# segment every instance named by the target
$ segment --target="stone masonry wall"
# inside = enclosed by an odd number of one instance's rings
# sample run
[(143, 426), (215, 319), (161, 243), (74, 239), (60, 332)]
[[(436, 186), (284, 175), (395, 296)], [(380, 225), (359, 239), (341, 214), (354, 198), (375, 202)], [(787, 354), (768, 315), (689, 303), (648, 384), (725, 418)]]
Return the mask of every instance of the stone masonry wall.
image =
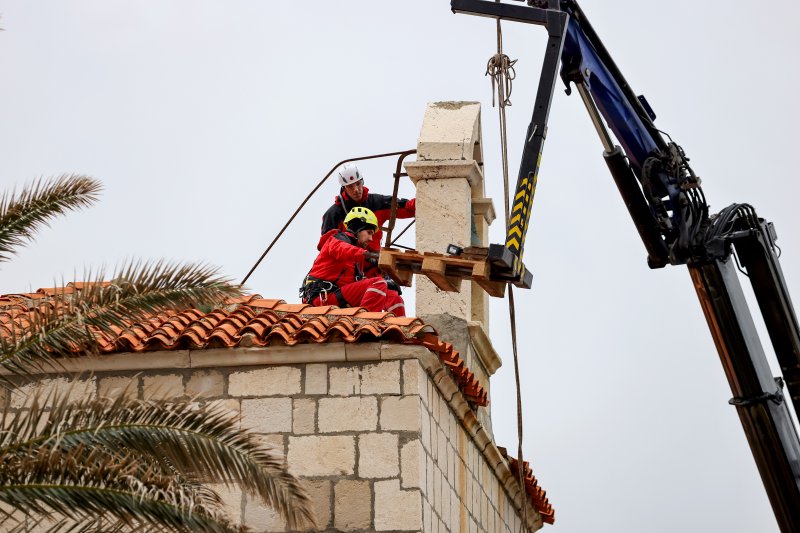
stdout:
[[(273, 349), (219, 350), (185, 353), (187, 364), (177, 368), (158, 368), (159, 353), (103, 357), (103, 363), (70, 390), (73, 397), (119, 395), (132, 380), (134, 387), (127, 392), (143, 399), (188, 395), (202, 402), (220, 402), (241, 415), (241, 424), (252, 428), (286, 456), (291, 471), (302, 478), (314, 502), (321, 531), (519, 532), (518, 504), (513, 501), (518, 486), (494, 446), (436, 356), (423, 347), (372, 343), (363, 345), (311, 346)], [(231, 517), (260, 533), (286, 530), (276, 514), (241, 493), (221, 485), (213, 487), (222, 495)], [(24, 390), (1, 399), (13, 409), (23, 408)], [(45, 379), (45, 386), (63, 389), (71, 386), (65, 378)], [(539, 515), (529, 506), (531, 529), (542, 527)], [(176, 355), (164, 353), (167, 362)], [(85, 367), (92, 370), (91, 359)]]

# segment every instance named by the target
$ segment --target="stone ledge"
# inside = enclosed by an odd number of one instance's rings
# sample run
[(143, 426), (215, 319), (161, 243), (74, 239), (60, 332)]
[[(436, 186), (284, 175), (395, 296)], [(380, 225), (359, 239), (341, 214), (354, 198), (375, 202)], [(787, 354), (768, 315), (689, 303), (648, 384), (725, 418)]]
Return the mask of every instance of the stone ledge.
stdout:
[(445, 179), (462, 178), (467, 180), (471, 186), (474, 183), (480, 183), (482, 176), (479, 166), (475, 160), (436, 160), (432, 161), (418, 161), (405, 163), (405, 169), (415, 186), (419, 180), (438, 179)]
[(475, 352), (489, 375), (493, 375), (502, 365), (502, 360), (495, 350), (491, 341), (485, 331), (482, 322), (472, 321), (468, 323), (468, 330)]
[(496, 213), (492, 198), (473, 198), (472, 200), (473, 212), (477, 215), (482, 215), (487, 224), (492, 224), (496, 218)]

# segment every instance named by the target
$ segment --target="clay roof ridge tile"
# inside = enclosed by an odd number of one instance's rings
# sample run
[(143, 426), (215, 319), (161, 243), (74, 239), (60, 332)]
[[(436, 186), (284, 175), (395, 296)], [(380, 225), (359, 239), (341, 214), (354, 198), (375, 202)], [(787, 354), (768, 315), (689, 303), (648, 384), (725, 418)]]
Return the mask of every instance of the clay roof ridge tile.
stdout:
[(194, 327), (187, 327), (178, 337), (178, 341), (187, 348), (192, 349), (201, 349), (205, 347), (207, 340), (207, 333), (201, 330), (199, 331)]
[(210, 348), (231, 348), (236, 346), (240, 337), (228, 334), (224, 329), (216, 329), (210, 334), (209, 334), (206, 340), (206, 346)]
[(238, 341), (237, 346), (242, 347), (261, 347), (266, 346), (267, 343), (260, 339), (258, 335), (254, 333), (250, 332), (246, 332), (241, 335)]
[(336, 308), (331, 309), (328, 315), (352, 317), (362, 312), (366, 312), (366, 308), (356, 307), (340, 308), (336, 307)]
[(143, 344), (144, 351), (150, 351), (171, 350), (176, 349), (179, 344), (178, 338), (173, 339), (167, 338), (164, 335), (150, 336)]
[(303, 315), (312, 316), (326, 315), (333, 309), (337, 306), (329, 305), (324, 305), (322, 306), (310, 306), (303, 309), (299, 314)]
[(302, 310), (311, 306), (307, 304), (291, 304), (283, 303), (275, 307), (275, 311), (277, 312), (296, 313), (300, 313)]
[(251, 300), (246, 304), (249, 306), (258, 309), (273, 309), (279, 305), (287, 303), (281, 299), (272, 299), (256, 298)]
[(289, 346), (296, 344), (298, 342), (294, 339), (292, 334), (287, 331), (280, 323), (271, 329), (271, 330), (265, 337), (266, 341), (271, 344), (273, 342), (277, 339), (281, 340), (285, 344)]

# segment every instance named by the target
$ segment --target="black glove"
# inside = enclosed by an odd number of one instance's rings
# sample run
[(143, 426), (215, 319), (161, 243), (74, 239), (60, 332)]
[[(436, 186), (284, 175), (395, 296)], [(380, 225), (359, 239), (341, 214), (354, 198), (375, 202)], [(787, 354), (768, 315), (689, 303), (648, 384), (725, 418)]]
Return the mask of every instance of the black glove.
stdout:
[(400, 295), (402, 295), (402, 291), (401, 288), (394, 280), (387, 276), (385, 276), (385, 277), (387, 284), (387, 288), (391, 290), (395, 291)]
[(367, 264), (377, 267), (378, 263), (379, 253), (368, 251), (364, 251), (363, 256), (364, 254), (364, 259)]

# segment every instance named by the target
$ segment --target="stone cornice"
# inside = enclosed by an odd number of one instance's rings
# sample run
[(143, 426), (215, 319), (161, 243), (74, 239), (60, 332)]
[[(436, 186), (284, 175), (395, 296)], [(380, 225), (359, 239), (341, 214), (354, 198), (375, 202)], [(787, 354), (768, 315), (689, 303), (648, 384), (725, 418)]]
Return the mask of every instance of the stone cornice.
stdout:
[(406, 171), (416, 186), (417, 181), (424, 179), (447, 179), (460, 178), (467, 179), (470, 185), (481, 182), (482, 176), (478, 163), (474, 160), (435, 160), (431, 161), (420, 161), (408, 162), (404, 164)]
[(490, 376), (494, 374), (502, 365), (502, 360), (495, 350), (490, 339), (485, 331), (482, 322), (473, 321), (468, 323), (468, 330), (473, 347), (477, 356)]

